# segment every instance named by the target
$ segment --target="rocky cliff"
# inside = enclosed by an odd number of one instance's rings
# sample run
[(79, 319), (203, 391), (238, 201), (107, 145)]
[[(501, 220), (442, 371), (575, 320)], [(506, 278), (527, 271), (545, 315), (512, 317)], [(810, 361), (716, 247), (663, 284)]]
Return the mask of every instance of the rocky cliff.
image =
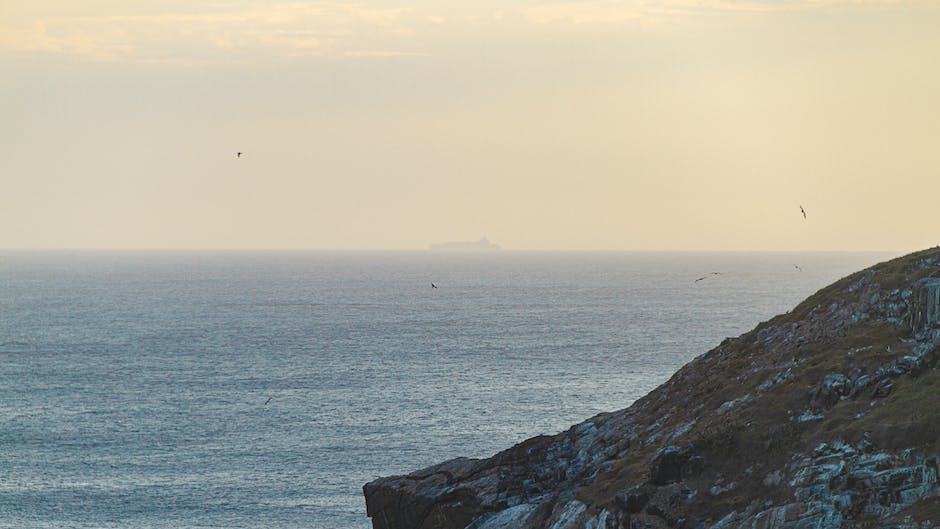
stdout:
[(613, 529), (618, 528), (747, 529), (873, 528), (920, 529), (940, 527), (940, 489), (937, 485), (940, 443), (940, 249), (932, 249), (876, 265), (824, 288), (787, 313), (780, 315), (737, 338), (730, 339), (684, 366), (667, 382), (625, 410), (598, 415), (558, 435), (533, 438), (485, 460), (457, 459), (408, 475), (378, 479), (363, 488), (374, 529)]

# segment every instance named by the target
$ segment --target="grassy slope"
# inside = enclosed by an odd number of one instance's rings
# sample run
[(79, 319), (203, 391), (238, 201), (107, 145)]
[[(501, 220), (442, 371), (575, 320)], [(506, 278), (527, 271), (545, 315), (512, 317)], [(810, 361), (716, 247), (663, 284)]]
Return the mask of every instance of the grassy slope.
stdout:
[[(801, 423), (791, 419), (811, 407), (813, 390), (828, 373), (872, 372), (911, 350), (908, 327), (869, 319), (839, 332), (832, 332), (832, 317), (825, 313), (832, 304), (855, 303), (873, 289), (883, 292), (906, 288), (923, 277), (940, 276), (940, 266), (919, 267), (925, 258), (940, 257), (940, 250), (934, 248), (886, 262), (848, 276), (814, 294), (790, 312), (774, 318), (741, 337), (728, 340), (680, 370), (662, 388), (644, 397), (634, 405), (643, 423), (651, 424), (664, 417), (663, 429), (668, 431), (695, 419), (696, 423), (681, 441), (691, 444), (707, 463), (704, 473), (686, 483), (704, 495), (718, 479), (742, 481), (733, 492), (709, 499), (698, 515), (712, 519), (732, 510), (741, 510), (754, 501), (786, 502), (790, 492), (785, 486), (764, 484), (764, 477), (787, 464), (794, 452), (810, 453), (817, 444), (838, 439), (858, 443), (866, 433), (877, 447), (889, 450), (918, 447), (931, 454), (940, 451), (940, 373), (934, 370), (896, 380), (889, 397), (873, 399), (869, 390), (839, 401), (822, 411), (826, 419)], [(615, 493), (633, 487), (645, 487), (651, 457), (664, 443), (651, 442), (637, 447), (577, 495), (581, 500), (598, 508), (614, 502)], [(772, 348), (758, 337), (764, 329), (789, 329), (807, 339)], [(939, 517), (940, 503), (930, 500), (909, 510), (915, 518)], [(757, 389), (763, 381), (790, 368), (793, 376), (765, 391)], [(754, 399), (720, 413), (721, 404), (749, 395)], [(852, 286), (867, 279), (868, 289), (852, 291)]]

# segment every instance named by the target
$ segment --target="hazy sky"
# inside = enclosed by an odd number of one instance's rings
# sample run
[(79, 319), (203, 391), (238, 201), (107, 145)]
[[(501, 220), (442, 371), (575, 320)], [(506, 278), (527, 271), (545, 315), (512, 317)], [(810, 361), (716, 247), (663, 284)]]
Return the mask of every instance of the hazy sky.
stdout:
[(940, 2), (933, 0), (603, 0), (540, 2), (529, 0), (201, 1), (193, 0), (0, 0), (0, 191), (0, 247), (319, 248), (425, 248), (429, 242), (489, 238), (509, 249), (725, 250), (910, 249), (940, 244)]

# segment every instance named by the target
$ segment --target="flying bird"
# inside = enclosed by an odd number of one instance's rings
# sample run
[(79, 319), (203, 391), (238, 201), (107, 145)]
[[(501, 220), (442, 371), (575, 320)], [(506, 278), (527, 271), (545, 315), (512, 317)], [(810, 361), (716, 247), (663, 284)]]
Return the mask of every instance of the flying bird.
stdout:
[(711, 273), (705, 276), (703, 276), (694, 280), (693, 283), (701, 281), (708, 278), (708, 277), (716, 275), (720, 275), (723, 273), (719, 272), (711, 272)]
[(243, 154), (242, 152), (236, 152), (235, 155), (236, 158), (241, 158)]
[(269, 398), (265, 401), (264, 406), (267, 406), (269, 404), (273, 397), (267, 397)]
[(799, 271), (802, 272), (803, 270), (799, 265), (795, 264), (792, 265)]
[(803, 216), (804, 220), (806, 220), (807, 216), (807, 214), (801, 204), (800, 206), (800, 210)]
[(438, 288), (432, 281), (431, 286), (431, 288), (434, 289)]

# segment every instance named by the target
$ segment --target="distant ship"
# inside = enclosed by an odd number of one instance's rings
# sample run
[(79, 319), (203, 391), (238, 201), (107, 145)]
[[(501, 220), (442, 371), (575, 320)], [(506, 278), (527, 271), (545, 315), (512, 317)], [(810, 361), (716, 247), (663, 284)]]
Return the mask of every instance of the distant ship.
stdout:
[(499, 250), (500, 246), (489, 241), (485, 236), (477, 241), (458, 241), (430, 244), (429, 247), (431, 251), (488, 251)]

